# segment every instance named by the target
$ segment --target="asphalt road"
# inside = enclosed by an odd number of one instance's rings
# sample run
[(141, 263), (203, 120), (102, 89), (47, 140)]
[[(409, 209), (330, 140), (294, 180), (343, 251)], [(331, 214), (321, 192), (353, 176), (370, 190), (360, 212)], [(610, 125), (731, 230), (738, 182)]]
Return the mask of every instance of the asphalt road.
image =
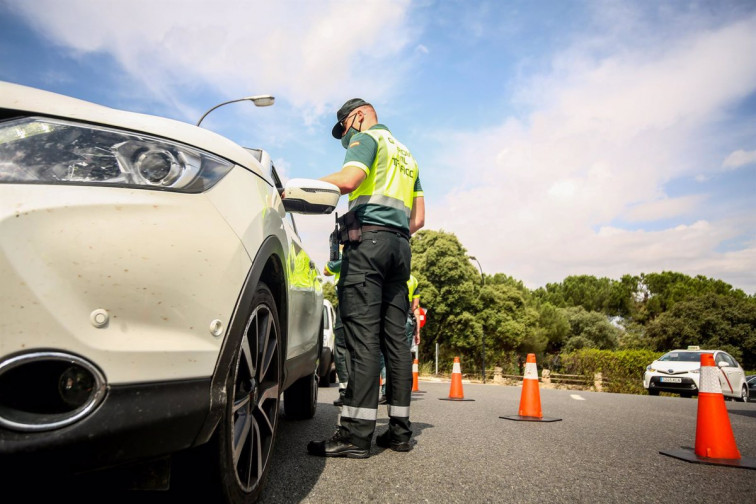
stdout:
[[(756, 503), (756, 470), (690, 463), (663, 455), (659, 452), (694, 446), (696, 437), (697, 400), (672, 397), (657, 397), (577, 391), (540, 389), (543, 415), (562, 420), (549, 423), (519, 422), (498, 418), (517, 414), (521, 395), (520, 386), (464, 384), (464, 396), (475, 401), (457, 402), (438, 400), (449, 396), (450, 382), (420, 382), (421, 393), (412, 394), (411, 417), (416, 444), (410, 453), (398, 453), (373, 446), (370, 459), (324, 459), (306, 454), (307, 441), (326, 438), (334, 431), (338, 408), (331, 403), (338, 396), (336, 387), (320, 388), (316, 418), (297, 422), (282, 418), (271, 471), (260, 503), (444, 503), (497, 502), (534, 503)], [(756, 460), (756, 403), (725, 402), (738, 449), (743, 457)], [(383, 432), (388, 420), (385, 407), (380, 406), (377, 433)]]

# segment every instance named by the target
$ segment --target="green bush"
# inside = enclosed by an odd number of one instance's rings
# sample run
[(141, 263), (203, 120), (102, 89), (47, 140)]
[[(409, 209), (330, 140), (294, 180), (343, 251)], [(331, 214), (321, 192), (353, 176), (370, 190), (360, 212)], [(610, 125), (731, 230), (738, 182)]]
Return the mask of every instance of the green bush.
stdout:
[(639, 394), (645, 393), (642, 382), (645, 367), (664, 353), (647, 350), (625, 350), (615, 351), (592, 349), (584, 349), (559, 355), (560, 372), (568, 374), (581, 374), (592, 380), (594, 373), (602, 373), (603, 380), (608, 381), (605, 391), (609, 392)]

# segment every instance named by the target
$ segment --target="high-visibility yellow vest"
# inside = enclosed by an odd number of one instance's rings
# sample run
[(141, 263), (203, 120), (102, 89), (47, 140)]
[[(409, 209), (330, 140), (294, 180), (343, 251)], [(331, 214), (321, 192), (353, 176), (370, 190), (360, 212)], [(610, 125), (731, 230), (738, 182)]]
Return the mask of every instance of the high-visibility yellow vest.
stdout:
[(415, 292), (418, 286), (418, 281), (414, 275), (410, 275), (407, 283), (408, 287), (409, 294), (408, 296), (411, 305), (413, 298), (419, 298), (419, 294), (415, 295)]
[(392, 136), (388, 129), (371, 129), (362, 133), (368, 135), (377, 142), (377, 152), (366, 178), (357, 188), (349, 194), (349, 210), (355, 210), (362, 224), (385, 225), (408, 229), (410, 216), (414, 198), (423, 193), (416, 183), (419, 172), (417, 162), (407, 148)]

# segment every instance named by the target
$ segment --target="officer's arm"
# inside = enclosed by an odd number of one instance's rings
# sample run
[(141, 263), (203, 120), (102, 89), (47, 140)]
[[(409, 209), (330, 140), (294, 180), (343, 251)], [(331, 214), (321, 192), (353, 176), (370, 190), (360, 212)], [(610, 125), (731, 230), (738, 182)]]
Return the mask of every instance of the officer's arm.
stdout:
[(360, 185), (367, 175), (362, 169), (352, 165), (348, 165), (343, 167), (340, 171), (331, 174), (319, 179), (338, 186), (342, 194), (347, 194), (353, 191)]
[(424, 226), (425, 218), (425, 214), (424, 197), (420, 196), (414, 198), (410, 219), (410, 234), (413, 234)]

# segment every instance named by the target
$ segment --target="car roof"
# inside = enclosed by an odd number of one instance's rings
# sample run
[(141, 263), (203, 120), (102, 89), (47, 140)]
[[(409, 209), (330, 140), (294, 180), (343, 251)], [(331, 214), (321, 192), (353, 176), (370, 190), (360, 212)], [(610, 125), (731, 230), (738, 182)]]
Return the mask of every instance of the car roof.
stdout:
[(229, 139), (211, 131), (188, 123), (162, 117), (120, 110), (59, 94), (31, 87), (0, 81), (0, 108), (30, 114), (74, 120), (131, 130), (173, 140), (208, 151), (247, 168), (266, 178), (259, 162), (252, 153)]

